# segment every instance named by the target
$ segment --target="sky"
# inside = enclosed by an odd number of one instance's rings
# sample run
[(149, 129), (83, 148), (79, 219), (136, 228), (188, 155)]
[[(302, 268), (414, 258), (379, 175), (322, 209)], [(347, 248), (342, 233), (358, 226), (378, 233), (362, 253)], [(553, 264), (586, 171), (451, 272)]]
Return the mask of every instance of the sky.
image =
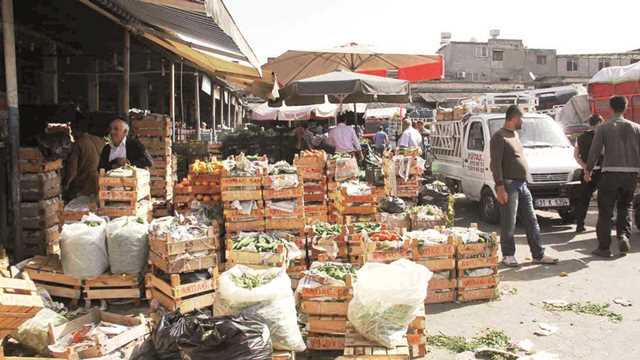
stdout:
[(612, 0), (604, 1), (584, 0), (535, 0), (529, 1), (509, 0), (391, 0), (224, 0), (225, 4), (261, 62), (266, 62), (267, 57), (275, 57), (290, 49), (309, 50), (328, 48), (352, 42), (369, 45), (381, 52), (396, 52), (416, 54), (433, 54), (439, 49), (440, 32), (451, 32), (453, 41), (487, 40), (490, 29), (500, 29), (502, 38), (521, 39), (528, 48), (556, 48), (559, 54), (612, 52), (623, 52), (640, 48), (640, 41), (637, 15), (640, 11), (640, 0)]

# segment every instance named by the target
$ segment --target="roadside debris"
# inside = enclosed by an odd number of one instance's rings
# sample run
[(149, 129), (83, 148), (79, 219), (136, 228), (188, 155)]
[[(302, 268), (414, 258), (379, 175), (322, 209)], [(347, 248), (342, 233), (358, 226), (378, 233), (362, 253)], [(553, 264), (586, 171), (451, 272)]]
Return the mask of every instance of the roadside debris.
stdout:
[(543, 305), (545, 310), (557, 312), (560, 311), (569, 311), (578, 314), (588, 314), (598, 316), (607, 317), (612, 322), (621, 322), (624, 317), (620, 314), (609, 310), (609, 304), (601, 304), (593, 303), (588, 301), (583, 303), (576, 302), (572, 303), (568, 303), (560, 300), (544, 300)]
[(459, 336), (449, 336), (442, 334), (429, 337), (429, 343), (433, 346), (447, 349), (452, 352), (457, 353), (456, 360), (486, 359), (495, 360), (550, 360), (559, 359), (557, 355), (544, 352), (538, 352), (532, 353), (534, 345), (531, 341), (527, 339), (518, 342), (514, 342), (501, 330), (491, 329), (487, 329), (471, 339)]
[(542, 336), (549, 336), (557, 332), (560, 329), (556, 326), (545, 323), (540, 323), (538, 324), (539, 328), (534, 332), (535, 335)]
[(633, 305), (631, 301), (627, 299), (623, 298), (617, 298), (613, 300), (614, 303), (620, 305), (624, 307), (629, 307)]

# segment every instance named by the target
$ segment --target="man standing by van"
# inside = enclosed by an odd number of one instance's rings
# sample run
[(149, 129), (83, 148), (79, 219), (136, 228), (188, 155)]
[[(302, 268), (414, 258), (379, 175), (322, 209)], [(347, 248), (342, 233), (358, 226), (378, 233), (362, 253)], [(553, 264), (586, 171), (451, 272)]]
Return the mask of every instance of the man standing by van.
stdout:
[(596, 228), (598, 247), (592, 254), (603, 257), (610, 257), (611, 231), (613, 209), (617, 199), (617, 215), (616, 226), (619, 250), (623, 256), (630, 250), (630, 236), (631, 232), (630, 213), (638, 173), (640, 169), (640, 125), (627, 120), (623, 116), (628, 104), (625, 96), (615, 96), (610, 99), (609, 103), (614, 114), (608, 121), (597, 129), (590, 149), (585, 177), (585, 181), (590, 181), (594, 170), (604, 150), (601, 166), (601, 173), (598, 188), (598, 219)]
[[(581, 233), (586, 231), (584, 223), (592, 196), (596, 189), (600, 175), (600, 162), (599, 160), (594, 169), (591, 181), (588, 182), (582, 179), (578, 201), (576, 205), (576, 233)], [(582, 134), (577, 138), (577, 142), (574, 151), (574, 157), (576, 161), (582, 168), (586, 174), (587, 163), (589, 154), (596, 128), (604, 122), (603, 118), (598, 114), (594, 114), (588, 119), (591, 129)]]
[(522, 127), (522, 113), (516, 105), (512, 105), (507, 110), (504, 126), (493, 135), (490, 142), (490, 167), (494, 178), (497, 201), (500, 205), (501, 245), (503, 258), (502, 262), (505, 266), (512, 267), (519, 266), (515, 256), (515, 243), (514, 238), (517, 213), (521, 214), (520, 218), (525, 224), (527, 239), (534, 263), (541, 264), (556, 264), (558, 259), (543, 255), (545, 251), (542, 245), (539, 225), (535, 213), (532, 196), (527, 185), (527, 178), (528, 166), (517, 131)]

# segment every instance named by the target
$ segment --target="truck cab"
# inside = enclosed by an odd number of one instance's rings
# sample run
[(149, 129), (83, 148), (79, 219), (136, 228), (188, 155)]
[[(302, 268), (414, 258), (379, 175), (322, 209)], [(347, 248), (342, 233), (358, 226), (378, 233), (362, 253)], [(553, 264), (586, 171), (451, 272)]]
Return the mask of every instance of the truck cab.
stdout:
[[(490, 168), (490, 140), (493, 134), (503, 126), (506, 114), (496, 113), (474, 114), (462, 121), (437, 122), (432, 137), (432, 151), (435, 158), (432, 167), (433, 173), (444, 180), (448, 184), (458, 191), (464, 193), (467, 198), (480, 203), (480, 214), (483, 220), (490, 223), (499, 223), (499, 209), (496, 201), (495, 184)], [(564, 221), (573, 221), (573, 195), (575, 187), (580, 184), (581, 171), (579, 166), (573, 157), (573, 148), (559, 125), (547, 115), (532, 113), (524, 113), (522, 129), (518, 131), (529, 167), (527, 182), (534, 198), (535, 209), (557, 210)]]

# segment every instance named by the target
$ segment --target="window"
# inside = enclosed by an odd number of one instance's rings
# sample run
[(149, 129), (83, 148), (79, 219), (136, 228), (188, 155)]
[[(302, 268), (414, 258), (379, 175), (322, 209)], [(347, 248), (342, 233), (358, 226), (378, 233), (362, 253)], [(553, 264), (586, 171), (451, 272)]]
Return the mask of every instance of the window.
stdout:
[(504, 51), (500, 50), (493, 50), (492, 57), (493, 61), (503, 61), (504, 55)]
[(472, 123), (469, 130), (468, 141), (467, 146), (468, 150), (479, 151), (484, 151), (484, 136), (483, 132), (482, 123), (478, 121)]
[(547, 63), (547, 56), (545, 55), (537, 55), (536, 61), (538, 65), (546, 65)]
[(488, 55), (488, 51), (487, 47), (476, 47), (475, 50), (475, 56), (478, 57), (487, 57)]
[(608, 59), (600, 59), (598, 65), (598, 69), (600, 70), (607, 67), (610, 67), (610, 63)]
[(573, 72), (578, 71), (578, 63), (577, 59), (567, 59), (566, 64), (566, 70), (569, 72)]
[(630, 60), (630, 64), (634, 64), (635, 63), (640, 62), (640, 58), (634, 58)]

